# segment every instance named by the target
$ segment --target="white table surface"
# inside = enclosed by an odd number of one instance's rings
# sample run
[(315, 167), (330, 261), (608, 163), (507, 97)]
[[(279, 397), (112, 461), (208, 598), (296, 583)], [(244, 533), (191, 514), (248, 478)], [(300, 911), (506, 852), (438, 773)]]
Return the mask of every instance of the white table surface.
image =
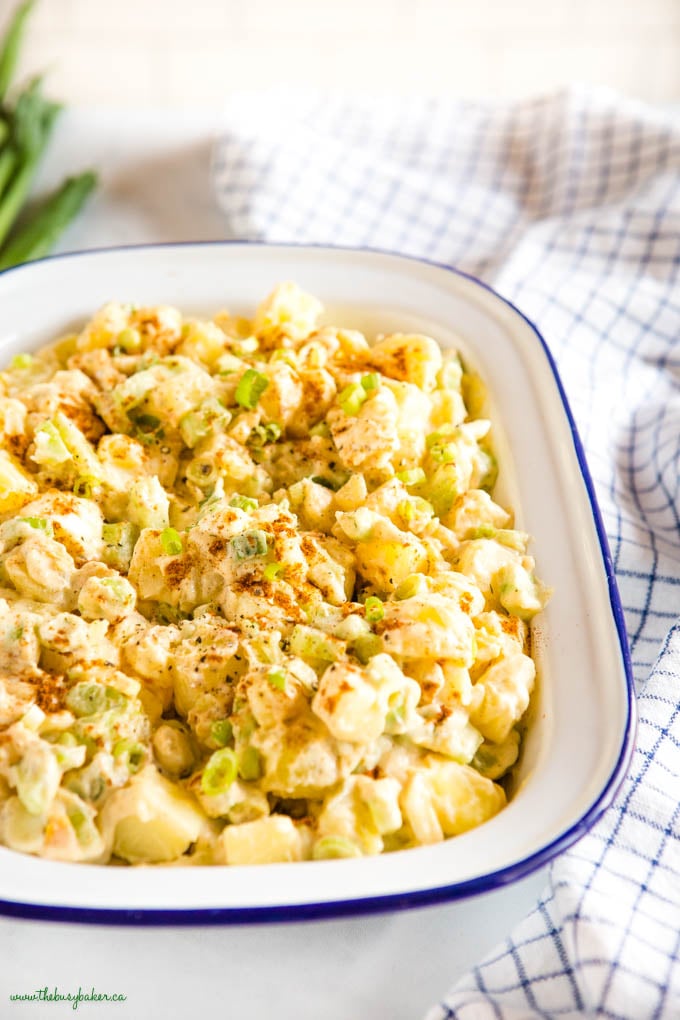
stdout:
[[(75, 1015), (69, 1003), (10, 1003), (9, 995), (56, 986), (63, 993), (86, 989), (127, 995), (125, 1003), (81, 1004), (76, 1015), (134, 1020), (185, 1020), (214, 1014), (232, 1020), (398, 1020), (421, 1017), (453, 981), (500, 941), (531, 907), (546, 881), (545, 869), (517, 884), (461, 903), (362, 918), (287, 924), (203, 928), (116, 928), (0, 918), (0, 1017), (63, 1017)], [(101, 185), (96, 197), (65, 239), (61, 250), (158, 241), (215, 239), (225, 236), (225, 225), (210, 190), (210, 153), (219, 118), (216, 113), (119, 112), (78, 110), (64, 114), (37, 185), (39, 191), (55, 184), (64, 175), (93, 164), (100, 169)]]

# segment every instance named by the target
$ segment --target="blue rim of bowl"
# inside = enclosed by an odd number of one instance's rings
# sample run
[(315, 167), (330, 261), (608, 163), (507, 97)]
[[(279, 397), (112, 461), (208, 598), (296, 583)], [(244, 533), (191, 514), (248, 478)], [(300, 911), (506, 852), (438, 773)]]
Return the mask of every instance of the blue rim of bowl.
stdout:
[(632, 760), (637, 724), (635, 690), (624, 616), (609, 545), (583, 447), (555, 360), (541, 332), (522, 311), (488, 284), (471, 274), (437, 261), (371, 247), (356, 248), (313, 243), (217, 240), (147, 243), (95, 248), (53, 255), (1, 271), (0, 276), (22, 272), (39, 263), (126, 251), (200, 247), (259, 247), (265, 249), (289, 249), (335, 251), (346, 254), (371, 255), (433, 267), (472, 282), (491, 294), (522, 319), (535, 335), (549, 364), (570, 430), (580, 472), (586, 489), (597, 534), (608, 586), (610, 605), (617, 634), (626, 683), (627, 714), (619, 756), (599, 795), (577, 821), (553, 840), (529, 856), (508, 866), (470, 880), (432, 888), (372, 897), (274, 906), (165, 909), (98, 908), (32, 904), (0, 899), (0, 915), (29, 919), (75, 923), (161, 926), (271, 923), (338, 918), (397, 911), (452, 902), (500, 889), (528, 876), (574, 844), (593, 827), (613, 801), (624, 780)]

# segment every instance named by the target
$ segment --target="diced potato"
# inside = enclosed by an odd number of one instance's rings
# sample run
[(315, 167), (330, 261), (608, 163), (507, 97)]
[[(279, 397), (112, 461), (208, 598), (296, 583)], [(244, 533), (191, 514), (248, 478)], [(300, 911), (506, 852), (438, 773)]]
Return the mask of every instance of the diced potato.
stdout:
[(437, 375), (442, 364), (442, 355), (438, 344), (431, 338), (417, 334), (392, 334), (377, 342), (373, 347), (371, 353), (371, 362), (383, 373), (395, 379), (413, 383), (426, 392), (434, 389), (437, 381)]
[(303, 837), (291, 818), (283, 815), (274, 815), (238, 825), (227, 825), (221, 836), (228, 865), (268, 864), (303, 860), (305, 846)]
[(530, 695), (534, 685), (535, 667), (533, 660), (524, 654), (519, 653), (500, 660), (492, 664), (480, 677), (476, 686), (485, 692), (480, 705), (471, 714), (471, 722), (487, 739), (499, 744), (506, 740), (511, 729), (528, 708)]
[(180, 788), (160, 775), (152, 766), (148, 766), (130, 780), (128, 786), (112, 792), (101, 813), (102, 827), (111, 834), (114, 854), (131, 863), (156, 863), (174, 860), (183, 854), (198, 837), (205, 822), (205, 816), (194, 799)]
[(19, 464), (17, 460), (4, 450), (0, 450), (0, 513), (12, 512), (18, 510), (38, 493), (38, 487), (36, 483)]

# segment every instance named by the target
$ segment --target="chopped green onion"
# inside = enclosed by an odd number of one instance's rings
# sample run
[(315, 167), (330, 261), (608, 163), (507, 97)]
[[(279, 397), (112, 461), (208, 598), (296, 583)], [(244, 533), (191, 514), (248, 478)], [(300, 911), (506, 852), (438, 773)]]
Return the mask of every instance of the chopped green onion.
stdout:
[(155, 611), (156, 616), (162, 623), (169, 624), (178, 623), (189, 618), (189, 614), (181, 612), (179, 609), (167, 603), (162, 602), (157, 604)]
[(214, 478), (216, 469), (214, 465), (208, 461), (201, 458), (194, 458), (186, 468), (186, 476), (188, 480), (201, 488), (211, 483)]
[(376, 371), (363, 376), (360, 381), (361, 385), (366, 392), (367, 393), (379, 387), (380, 381), (380, 375)]
[(115, 759), (122, 758), (130, 773), (134, 773), (138, 772), (146, 760), (147, 754), (146, 748), (141, 743), (128, 739), (124, 739), (117, 742), (113, 749), (113, 756)]
[(242, 407), (246, 409), (253, 409), (257, 404), (260, 397), (268, 387), (269, 381), (266, 376), (254, 369), (250, 368), (245, 371), (239, 382), (236, 389), (235, 396), (236, 402)]
[(384, 606), (382, 600), (375, 596), (369, 596), (365, 601), (365, 617), (367, 621), (374, 623), (383, 619), (384, 615)]
[(94, 489), (100, 487), (100, 483), (98, 479), (93, 476), (80, 476), (73, 485), (73, 493), (77, 496), (84, 498), (91, 499), (93, 495)]
[(24, 517), (19, 519), (20, 522), (28, 524), (30, 527), (43, 532), (49, 537), (53, 537), (54, 534), (52, 521), (48, 519), (40, 517)]
[(334, 481), (330, 479), (320, 476), (312, 476), (310, 480), (315, 483), (324, 487), (332, 491), (337, 491), (341, 486)]
[(367, 393), (361, 383), (352, 383), (343, 389), (339, 395), (338, 400), (343, 411), (348, 416), (356, 416), (367, 397)]
[(350, 840), (341, 836), (335, 836), (329, 835), (321, 838), (315, 842), (312, 852), (312, 856), (314, 860), (320, 860), (346, 858), (355, 858), (361, 856), (361, 852), (357, 846)]
[(11, 368), (19, 371), (31, 369), (36, 359), (31, 354), (25, 353), (21, 353), (14, 356), (11, 361)]
[(182, 553), (183, 549), (183, 545), (182, 540), (178, 532), (173, 527), (166, 527), (161, 533), (160, 538), (161, 544), (166, 555), (178, 555)]
[(262, 773), (262, 765), (260, 755), (256, 748), (249, 745), (244, 749), (239, 758), (239, 774), (242, 779), (246, 781), (251, 781), (259, 779)]
[(229, 788), (236, 778), (238, 770), (238, 764), (235, 752), (231, 749), (226, 747), (213, 752), (204, 769), (201, 779), (201, 788), (204, 793), (212, 796), (222, 794)]
[(127, 413), (128, 417), (137, 428), (137, 430), (145, 435), (159, 432), (161, 424), (161, 420), (156, 416), (146, 413), (137, 411), (136, 408), (131, 408)]
[(280, 426), (276, 423), (270, 423), (266, 425), (258, 425), (253, 427), (247, 440), (247, 445), (251, 447), (259, 448), (280, 438), (282, 430)]
[(396, 478), (407, 486), (417, 485), (426, 481), (426, 472), (420, 467), (406, 470), (397, 473)]
[(124, 351), (129, 353), (138, 351), (141, 346), (142, 338), (139, 330), (135, 328), (125, 328), (117, 335), (117, 345)]
[(34, 5), (34, 0), (25, 0), (15, 10), (3, 37), (0, 43), (0, 102), (4, 102), (5, 96), (12, 79), (19, 57), (22, 39), (24, 34), (27, 20)]
[(229, 506), (237, 508), (243, 511), (248, 512), (257, 509), (258, 505), (257, 501), (249, 497), (237, 494), (230, 499)]
[(243, 560), (266, 554), (268, 549), (267, 536), (265, 532), (259, 529), (251, 529), (240, 534), (231, 539), (231, 545), (234, 555), (237, 560)]
[[(95, 186), (97, 179), (93, 172), (88, 171), (66, 179), (56, 191), (51, 194), (31, 219), (17, 229), (8, 243), (4, 246), (0, 260), (0, 271), (14, 265), (43, 257), (49, 253), (62, 231), (78, 213)], [(14, 202), (16, 207), (22, 199), (21, 189), (15, 192)], [(54, 113), (49, 116), (54, 119)]]
[(213, 723), (210, 731), (212, 740), (220, 746), (223, 747), (230, 743), (233, 738), (233, 728), (229, 719), (223, 719)]
[(263, 574), (264, 580), (271, 582), (286, 569), (283, 564), (276, 562), (271, 562), (265, 568)]
[(279, 690), (285, 690), (286, 682), (286, 675), (285, 671), (279, 668), (271, 669), (266, 677), (271, 685)]
[(331, 432), (327, 423), (322, 421), (310, 428), (309, 433), (310, 436), (314, 436), (326, 438), (330, 438)]

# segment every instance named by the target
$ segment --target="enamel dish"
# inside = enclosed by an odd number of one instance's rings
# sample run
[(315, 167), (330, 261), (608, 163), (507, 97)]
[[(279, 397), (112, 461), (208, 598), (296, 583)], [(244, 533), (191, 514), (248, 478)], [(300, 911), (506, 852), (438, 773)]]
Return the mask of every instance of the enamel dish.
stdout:
[(554, 362), (539, 332), (519, 311), (481, 283), (461, 273), (407, 258), (372, 251), (233, 243), (210, 243), (143, 247), (60, 256), (10, 270), (0, 276), (0, 362), (81, 326), (105, 301), (177, 305), (185, 314), (210, 315), (224, 307), (241, 314), (249, 313), (278, 282), (292, 280), (325, 303), (327, 321), (368, 332), (417, 332), (434, 336), (444, 348), (455, 345), (484, 379), (490, 397), (500, 475), (494, 498), (515, 508), (518, 526), (532, 535), (538, 575), (555, 589), (551, 601), (532, 626), (532, 647), (539, 677), (522, 754), (507, 807), (481, 827), (438, 844), (374, 857), (243, 867), (113, 867), (51, 862), (0, 848), (0, 912), (17, 916), (112, 923), (191, 924), (296, 919), (351, 914), (443, 902), (491, 890), (523, 877), (565, 849), (590, 828), (613, 799), (629, 764), (635, 732), (634, 698), (623, 617), (604, 531), (582, 448)]

